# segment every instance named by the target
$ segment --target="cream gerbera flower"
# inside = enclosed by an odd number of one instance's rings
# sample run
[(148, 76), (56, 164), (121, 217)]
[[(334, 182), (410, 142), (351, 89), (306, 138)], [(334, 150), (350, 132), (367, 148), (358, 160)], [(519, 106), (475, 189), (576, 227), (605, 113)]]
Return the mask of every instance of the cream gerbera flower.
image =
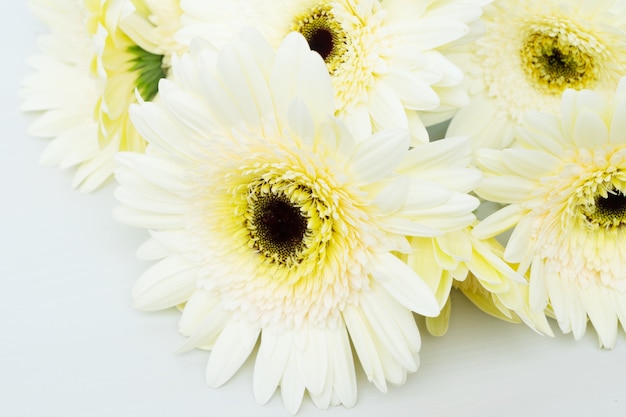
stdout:
[(22, 100), (21, 109), (25, 111), (33, 111), (43, 113), (29, 128), (29, 134), (38, 137), (54, 138), (41, 155), (41, 163), (48, 165), (58, 165), (62, 168), (77, 166), (72, 185), (85, 192), (92, 191), (110, 177), (114, 168), (113, 155), (115, 151), (114, 145), (100, 149), (98, 142), (98, 124), (92, 113), (102, 92), (102, 83), (90, 70), (93, 61), (94, 51), (90, 33), (84, 23), (88, 14), (82, 1), (72, 0), (51, 1), (47, 0), (31, 0), (29, 4), (34, 14), (50, 27), (51, 33), (39, 37), (39, 47), (43, 52), (31, 58), (29, 62), (35, 72), (24, 78), (20, 94)]
[(21, 93), (23, 110), (44, 112), (42, 116), (30, 127), (29, 133), (34, 136), (55, 138), (42, 154), (41, 163), (63, 167), (78, 166), (73, 183), (80, 191), (91, 192), (111, 178), (115, 166), (114, 157), (118, 150), (143, 151), (145, 144), (132, 125), (127, 113), (129, 105), (137, 101), (137, 93), (145, 100), (151, 100), (156, 96), (159, 79), (166, 76), (171, 53), (181, 47), (173, 41), (173, 35), (178, 27), (178, 0), (171, 0), (159, 2), (144, 0), (31, 0), (32, 10), (51, 28), (52, 34), (41, 37), (40, 44), (43, 53), (32, 58), (30, 62), (36, 73), (25, 77)]
[(100, 137), (101, 146), (106, 147), (112, 142), (116, 143), (119, 150), (142, 152), (145, 147), (145, 141), (139, 135), (129, 119), (128, 110), (130, 105), (137, 102), (139, 96), (142, 101), (152, 101), (157, 96), (159, 80), (167, 76), (172, 53), (184, 49), (174, 41), (174, 35), (180, 25), (179, 19), (181, 12), (178, 6), (179, 0), (85, 0), (91, 14), (89, 26), (93, 33), (98, 36), (98, 73), (104, 80), (104, 90), (97, 112), (101, 124)]
[(184, 26), (177, 35), (183, 43), (199, 35), (217, 45), (228, 40), (244, 26), (249, 25), (256, 27), (276, 46), (290, 31), (297, 31), (304, 35), (312, 49), (322, 56), (332, 77), (338, 113), (349, 124), (370, 133), (370, 124), (375, 130), (392, 127), (410, 128), (416, 142), (429, 140), (420, 114), (448, 112), (468, 103), (467, 96), (460, 86), (463, 76), (461, 69), (452, 64), (444, 54), (446, 48), (474, 31), (469, 30), (482, 12), (481, 6), (489, 0), (451, 1), (373, 0), (283, 0), (268, 2), (245, 0), (226, 1), (218, 0), (189, 0), (182, 2)]
[[(254, 372), (254, 394), (260, 403), (268, 402), (279, 384), (287, 410), (296, 413), (306, 390), (319, 408), (340, 403), (350, 407), (356, 401), (356, 383), (350, 341), (369, 380), (385, 392), (388, 383), (401, 384), (417, 368), (420, 337), (411, 312), (432, 316), (439, 313), (439, 304), (422, 278), (393, 254), (411, 250), (404, 235), (433, 236), (471, 223), (478, 200), (438, 179), (436, 171), (428, 170), (428, 160), (454, 166), (450, 147), (470, 158), (469, 140), (444, 140), (445, 146), (427, 143), (409, 152), (409, 134), (403, 130), (387, 130), (368, 137), (355, 137), (334, 114), (333, 89), (324, 62), (297, 32), (286, 36), (276, 53), (257, 32), (245, 32), (238, 41), (219, 50), (194, 46), (190, 54), (173, 63), (174, 83), (164, 79), (160, 86), (160, 100), (131, 109), (138, 130), (150, 142), (146, 154), (120, 154), (118, 199), (124, 204), (114, 212), (118, 220), (151, 230), (151, 238), (140, 250), (142, 258), (161, 259), (138, 280), (133, 293), (136, 306), (150, 311), (184, 304), (179, 330), (188, 337), (183, 349), (204, 348), (212, 350), (206, 373), (208, 383), (216, 388), (227, 381), (248, 357), (260, 337)], [(472, 169), (457, 169), (460, 176), (477, 178)]]
[(471, 104), (459, 111), (450, 124), (449, 135), (469, 134), (477, 147), (504, 148), (511, 142), (513, 127), (521, 122), (525, 110), (534, 110), (559, 115), (561, 94), (566, 89), (593, 89), (611, 95), (620, 77), (626, 73), (626, 2), (613, 0), (595, 2), (584, 0), (563, 1), (559, 0), (500, 0), (486, 7), (483, 17), (486, 27), (486, 34), (478, 41), (467, 45), (466, 53), (455, 56), (456, 62), (467, 74)]
[(543, 309), (548, 301), (563, 332), (572, 331), (576, 340), (584, 334), (588, 317), (597, 331), (601, 345), (611, 348), (615, 345), (618, 317), (623, 326), (626, 321), (626, 256), (623, 248), (626, 243), (626, 115), (626, 80), (622, 79), (612, 102), (595, 92), (566, 90), (562, 98), (562, 117), (535, 112), (529, 113), (521, 129), (516, 131), (516, 147), (504, 151), (480, 150), (477, 159), (487, 175), (477, 191), (484, 198), (507, 205), (486, 219), (473, 230), (479, 236), (494, 235), (515, 226), (503, 256), (508, 262), (520, 263), (519, 272), (529, 271), (531, 307)]
[(440, 336), (446, 333), (451, 312), (451, 302), (450, 293), (453, 288), (461, 292), (482, 311), (499, 319), (516, 323), (522, 321), (534, 330), (542, 334), (553, 335), (543, 311), (533, 311), (530, 306), (528, 294), (528, 282), (502, 259), (504, 248), (495, 238), (479, 239), (471, 234), (472, 227), (468, 226), (462, 229), (446, 233), (441, 236), (431, 238), (417, 237), (409, 238), (412, 250), (406, 257), (407, 262), (419, 275), (423, 277), (435, 293), (442, 310), (439, 316), (425, 318), (426, 326), (431, 334)]

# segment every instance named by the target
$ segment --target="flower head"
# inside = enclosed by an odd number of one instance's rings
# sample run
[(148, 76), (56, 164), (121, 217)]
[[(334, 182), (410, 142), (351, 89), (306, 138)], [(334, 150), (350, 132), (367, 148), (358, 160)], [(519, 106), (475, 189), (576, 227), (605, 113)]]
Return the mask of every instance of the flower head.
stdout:
[(506, 261), (520, 263), (519, 273), (529, 272), (531, 307), (543, 309), (548, 301), (563, 332), (572, 331), (577, 340), (584, 334), (588, 317), (597, 331), (602, 345), (612, 347), (615, 343), (618, 319), (625, 324), (626, 286), (626, 258), (624, 254), (626, 215), (626, 127), (624, 123), (626, 104), (626, 80), (622, 80), (612, 101), (590, 90), (575, 91), (567, 89), (563, 95), (561, 117), (535, 112), (529, 113), (522, 126), (515, 134), (515, 146), (504, 151), (480, 150), (477, 159), (487, 176), (476, 191), (484, 198), (507, 205), (486, 219), (473, 230), (480, 236), (490, 236), (515, 226), (504, 253)]
[(421, 117), (454, 110), (467, 103), (467, 96), (461, 88), (462, 72), (446, 58), (446, 48), (475, 32), (472, 24), (480, 15), (484, 0), (456, 1), (364, 0), (283, 0), (263, 3), (249, 0), (225, 1), (213, 0), (192, 0), (182, 3), (184, 28), (176, 35), (183, 43), (198, 35), (217, 44), (225, 42), (247, 24), (257, 28), (276, 46), (289, 32), (297, 31), (305, 37), (310, 47), (322, 56), (332, 79), (337, 113), (351, 125), (367, 131), (393, 127), (411, 128), (415, 142), (429, 140)]
[(43, 54), (32, 57), (30, 62), (35, 72), (24, 79), (21, 93), (23, 110), (44, 112), (42, 116), (30, 127), (29, 133), (35, 136), (55, 138), (42, 154), (42, 162), (63, 168), (77, 166), (73, 185), (83, 192), (92, 191), (111, 178), (114, 168), (114, 156), (118, 150), (142, 151), (146, 144), (133, 127), (128, 116), (128, 106), (137, 101), (137, 93), (145, 100), (153, 100), (157, 93), (158, 81), (167, 75), (169, 57), (174, 49), (172, 25), (177, 26), (177, 1), (160, 2), (113, 0), (63, 0), (59, 1), (31, 0), (32, 9), (50, 28), (52, 33), (39, 38)]
[[(210, 386), (219, 386), (229, 379), (249, 356), (260, 334), (260, 347), (255, 361), (254, 390), (257, 401), (266, 403), (280, 384), (285, 406), (293, 413), (299, 408), (305, 389), (318, 406), (327, 407), (332, 403), (355, 404), (356, 386), (350, 339), (368, 378), (383, 391), (389, 382), (399, 384), (418, 366), (420, 339), (412, 311), (431, 316), (439, 313), (439, 305), (425, 281), (394, 254), (411, 250), (405, 236), (433, 236), (472, 222), (477, 200), (440, 179), (431, 166), (453, 164), (444, 150), (452, 147), (469, 156), (469, 142), (458, 139), (439, 145), (425, 144), (410, 152), (408, 131), (395, 129), (360, 137), (333, 116), (335, 107), (331, 79), (321, 56), (311, 51), (304, 37), (294, 32), (285, 38), (276, 52), (257, 32), (245, 32), (235, 41), (218, 50), (197, 40), (189, 54), (173, 62), (173, 81), (161, 81), (159, 101), (134, 107), (132, 114), (138, 130), (150, 142), (146, 154), (120, 154), (118, 199), (124, 204), (115, 211), (119, 220), (151, 230), (151, 238), (139, 251), (144, 258), (161, 259), (140, 278), (133, 290), (136, 306), (151, 310), (184, 304), (179, 330), (188, 337), (184, 349), (203, 347), (212, 351), (206, 373)], [(466, 167), (457, 172), (477, 179), (472, 170)]]
[(144, 101), (153, 101), (158, 94), (158, 81), (167, 76), (172, 53), (183, 48), (174, 42), (174, 34), (179, 26), (180, 11), (177, 0), (169, 0), (160, 2), (143, 0), (86, 0), (90, 13), (89, 25), (97, 40), (97, 74), (104, 79), (104, 89), (97, 111), (101, 126), (99, 139), (102, 147), (112, 142), (117, 143), (118, 150), (142, 152), (146, 144), (129, 120), (128, 107), (138, 101), (137, 94)]
[(470, 134), (476, 147), (504, 148), (512, 141), (513, 126), (520, 124), (525, 111), (532, 110), (559, 115), (560, 97), (565, 89), (593, 89), (609, 95), (613, 92), (619, 79), (626, 71), (626, 3), (613, 0), (596, 3), (580, 0), (565, 2), (557, 0), (502, 0), (485, 7), (483, 18), (486, 28), (485, 34), (479, 41), (465, 45), (465, 54), (456, 55), (456, 62), (467, 74), (471, 101), (469, 106), (460, 110), (450, 124), (449, 134)]
[(24, 78), (20, 92), (22, 110), (42, 113), (27, 131), (33, 136), (53, 139), (41, 155), (41, 163), (48, 165), (58, 165), (62, 168), (78, 166), (72, 184), (82, 191), (91, 191), (111, 176), (114, 166), (112, 155), (115, 151), (115, 146), (110, 146), (100, 149), (98, 142), (98, 123), (93, 113), (103, 89), (102, 81), (91, 72), (94, 55), (94, 50), (91, 35), (84, 23), (88, 16), (88, 12), (81, 1), (71, 0), (52, 1), (46, 0), (30, 0), (31, 10), (49, 27), (51, 33), (40, 36), (38, 42), (42, 52), (30, 58), (29, 63), (35, 71)]

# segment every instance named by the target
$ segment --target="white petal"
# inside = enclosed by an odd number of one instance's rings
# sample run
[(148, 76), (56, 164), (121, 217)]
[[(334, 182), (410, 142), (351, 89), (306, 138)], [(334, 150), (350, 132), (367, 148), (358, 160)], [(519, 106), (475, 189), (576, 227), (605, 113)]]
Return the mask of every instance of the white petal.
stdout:
[(441, 187), (448, 188), (449, 190), (464, 193), (468, 193), (474, 190), (482, 180), (483, 174), (480, 170), (472, 168), (451, 166), (444, 168), (434, 169), (430, 171), (422, 172), (419, 173), (421, 180), (429, 181)]
[(293, 32), (284, 38), (278, 49), (270, 77), (270, 85), (277, 113), (286, 116), (288, 107), (294, 97), (299, 97), (306, 101), (316, 124), (328, 116), (334, 114), (334, 94), (332, 89), (331, 80), (325, 65), (319, 54), (310, 50), (307, 42), (301, 34)]
[(622, 328), (626, 330), (626, 294), (617, 292), (618, 291), (612, 291), (610, 294), (612, 299), (612, 303), (617, 314)]
[(369, 110), (373, 121), (380, 129), (397, 128), (408, 128), (408, 124), (404, 107), (396, 93), (388, 86), (382, 82), (378, 82), (369, 92)]
[(564, 133), (561, 127), (561, 119), (556, 116), (550, 114), (539, 112), (530, 111), (525, 114), (524, 128), (519, 127), (515, 128), (515, 138), (529, 148), (533, 149), (542, 150), (558, 158), (562, 156), (564, 152)]
[(249, 324), (242, 320), (231, 320), (226, 326), (218, 338), (212, 350), (206, 371), (206, 380), (208, 385), (213, 388), (216, 388), (228, 381), (247, 359), (255, 345), (259, 335), (260, 330), (257, 326)]
[(346, 407), (351, 407), (355, 405), (357, 397), (357, 384), (351, 347), (347, 332), (345, 326), (342, 324), (333, 329), (326, 330), (327, 334), (326, 341), (328, 345), (329, 361), (333, 377), (332, 383), (334, 391), (339, 401)]
[(398, 169), (398, 172), (407, 173), (416, 171), (421, 172), (427, 172), (439, 168), (446, 169), (452, 166), (467, 166), (471, 159), (471, 148), (469, 139), (465, 136), (450, 137), (419, 145), (409, 151), (406, 157)]
[(310, 112), (305, 102), (297, 98), (289, 105), (288, 112), (288, 118), (291, 128), (296, 135), (296, 137), (303, 141), (307, 146), (311, 146), (315, 135), (315, 126)]
[(626, 142), (626, 98), (620, 98), (615, 105), (613, 116), (611, 120), (610, 126), (610, 130), (609, 135), (611, 144), (615, 146), (623, 146)]
[(161, 245), (154, 239), (150, 238), (143, 243), (137, 250), (136, 255), (138, 259), (143, 260), (152, 260), (161, 259), (171, 254), (171, 252)]
[(285, 407), (290, 414), (295, 415), (300, 408), (305, 389), (305, 386), (299, 371), (296, 357), (297, 353), (292, 349), (288, 359), (284, 373), (281, 382), (281, 396)]
[[(185, 201), (172, 195), (148, 182), (144, 181), (145, 187), (132, 189), (128, 187), (118, 187), (114, 194), (119, 202), (127, 207), (142, 211), (151, 211), (156, 213), (169, 214), (184, 214), (187, 210)], [(135, 189), (139, 190), (141, 194), (135, 193)]]
[(519, 148), (513, 149), (506, 149), (502, 151), (503, 161), (513, 172), (521, 176), (533, 179), (541, 179), (556, 168), (562, 163), (560, 159), (546, 152), (536, 150)]
[[(398, 315), (397, 303), (390, 297), (379, 287), (373, 285), (371, 291), (362, 293), (359, 306), (372, 331), (383, 347), (407, 370), (413, 372), (417, 370), (417, 364), (413, 355), (416, 353), (415, 344), (415, 339), (417, 339), (417, 347), (419, 350), (419, 336), (415, 337), (415, 334), (419, 335), (416, 324), (411, 314), (406, 315)], [(406, 335), (410, 335), (411, 343), (407, 343)], [(397, 322), (397, 318), (402, 318), (401, 322)], [(408, 314), (408, 309), (404, 311)], [(407, 316), (411, 319), (406, 320)]]
[[(133, 124), (139, 133), (150, 143), (162, 149), (168, 153), (172, 153), (188, 157), (194, 157), (190, 152), (191, 146), (187, 132), (180, 125), (179, 121), (163, 108), (163, 101), (169, 108), (175, 108), (179, 106), (190, 107), (194, 113), (184, 112), (190, 117), (205, 107), (205, 117), (195, 116), (199, 119), (207, 120), (210, 114), (204, 105), (199, 104), (195, 98), (177, 90), (177, 87), (164, 80), (160, 84), (168, 94), (161, 96), (161, 102), (157, 104), (149, 102), (131, 106), (129, 112)], [(215, 130), (211, 128), (207, 133)], [(190, 102), (196, 105), (191, 107)]]
[(516, 225), (522, 217), (522, 210), (518, 204), (512, 204), (506, 206), (485, 218), (472, 228), (472, 234), (479, 239), (484, 239), (496, 236), (508, 230)]
[(40, 157), (40, 163), (47, 165), (55, 165), (63, 163), (64, 166), (71, 166), (71, 162), (68, 159), (68, 155), (71, 155), (73, 151), (80, 149), (80, 153), (83, 157), (70, 157), (75, 163), (79, 163), (90, 158), (97, 156), (99, 149), (97, 138), (97, 125), (84, 123), (68, 129), (58, 136), (47, 145)]
[[(198, 335), (201, 331), (203, 322), (209, 318), (214, 322), (219, 320), (214, 319), (221, 313), (215, 313), (221, 309), (219, 306), (219, 298), (213, 291), (198, 288), (184, 305), (181, 318), (178, 324), (178, 330), (182, 335), (187, 336)], [(218, 331), (221, 332), (223, 325)], [(230, 314), (225, 315), (230, 317)], [(191, 345), (191, 348), (196, 347)]]
[[(599, 94), (590, 90), (582, 90), (578, 91), (572, 90), (564, 90), (561, 102), (561, 124), (564, 134), (561, 139), (565, 141), (573, 140), (577, 144), (576, 134), (578, 122), (581, 112), (588, 112), (590, 108), (597, 111), (605, 108), (607, 104), (605, 99)], [(582, 137), (583, 142), (586, 140)]]
[(377, 207), (379, 210), (380, 215), (389, 215), (399, 210), (405, 202), (406, 196), (408, 193), (410, 182), (408, 176), (401, 176), (394, 178), (382, 187), (384, 188), (375, 191), (368, 189), (369, 193), (376, 196), (371, 204)]
[(494, 107), (494, 101), (483, 93), (472, 97), (471, 105), (459, 110), (452, 119), (446, 133), (447, 136), (465, 136), (470, 137), (474, 148), (479, 148), (483, 147), (488, 148), (501, 149), (508, 145), (512, 138), (512, 131), (510, 127), (511, 123), (510, 119)]
[(574, 142), (581, 148), (593, 149), (602, 146), (608, 142), (608, 128), (604, 122), (597, 113), (586, 109), (581, 109), (576, 120), (573, 133)]
[(373, 340), (366, 323), (359, 309), (354, 306), (350, 305), (343, 310), (343, 316), (345, 323), (359, 360), (368, 379), (382, 392), (386, 392), (387, 388), (383, 367)]
[(576, 283), (565, 282), (562, 278), (553, 273), (548, 273), (546, 279), (548, 292), (559, 326), (564, 333), (571, 331), (577, 341), (585, 334), (587, 322), (587, 316), (581, 300), (579, 290)]
[[(452, 20), (447, 16), (437, 16), (432, 14), (426, 19), (420, 19), (418, 24), (415, 25), (414, 31), (415, 33), (411, 39), (411, 41), (419, 45), (420, 50), (424, 50), (433, 49), (460, 38), (469, 31), (468, 27), (459, 20)], [(468, 13), (468, 9), (464, 7), (464, 13)]]
[[(215, 119), (211, 115), (209, 109), (196, 90), (192, 90), (182, 91), (172, 83), (168, 82), (164, 78), (159, 85), (159, 91), (160, 101), (174, 118), (175, 128), (180, 132), (175, 136), (165, 138), (169, 149), (175, 150), (188, 157), (194, 158), (192, 150), (194, 146), (193, 142), (210, 139), (211, 133), (219, 129)], [(153, 130), (159, 135), (164, 134), (161, 130), (154, 127), (159, 125), (154, 117), (144, 116), (144, 118), (148, 118)], [(140, 106), (143, 112), (144, 107), (150, 103), (145, 103)]]
[(470, 225), (475, 222), (475, 216), (473, 212), (479, 205), (479, 200), (475, 197), (467, 194), (457, 193), (451, 193), (450, 198), (443, 204), (434, 207), (424, 208), (415, 208), (411, 210), (403, 210), (403, 215), (412, 215), (422, 225), (427, 227), (445, 232), (453, 231)]
[(238, 44), (228, 44), (220, 50), (216, 64), (220, 78), (229, 94), (239, 107), (240, 117), (239, 123), (244, 122), (248, 126), (257, 128), (263, 125), (262, 116), (273, 113), (273, 105), (265, 74), (255, 61), (248, 48), (243, 48)]
[(232, 313), (224, 309), (215, 298), (210, 295), (207, 297), (202, 295), (197, 301), (192, 295), (193, 302), (192, 308), (188, 310), (185, 307), (179, 326), (182, 334), (189, 334), (187, 340), (177, 349), (177, 353), (181, 353), (199, 347), (207, 349), (212, 349), (225, 328), (232, 320)]
[(432, 291), (422, 278), (420, 277), (410, 268), (403, 262), (395, 256), (389, 253), (379, 255), (379, 264), (373, 272), (372, 270), (372, 276), (401, 304), (412, 311), (425, 316), (434, 316), (438, 315), (440, 311), (440, 307)]
[(311, 393), (315, 395), (320, 394), (328, 383), (327, 377), (328, 361), (329, 352), (327, 350), (326, 334), (327, 328), (320, 329), (313, 326), (309, 326), (301, 331), (307, 331), (307, 339), (306, 344), (303, 350), (299, 352), (291, 352), (297, 354), (297, 361), (306, 389)]
[(546, 280), (546, 274), (543, 262), (538, 255), (533, 258), (531, 265), (529, 285), (529, 300), (530, 308), (535, 311), (543, 311), (547, 307), (548, 299), (548, 294)]
[(418, 72), (398, 71), (392, 71), (385, 77), (385, 82), (392, 86), (394, 90), (402, 102), (403, 106), (407, 109), (416, 110), (430, 110), (436, 108), (440, 103), (439, 97), (432, 87), (423, 80)]
[(383, 219), (380, 226), (382, 230), (391, 233), (408, 236), (431, 237), (439, 236), (443, 233), (441, 230), (407, 219), (395, 216)]
[(189, 299), (195, 289), (198, 278), (197, 272), (199, 268), (195, 265), (191, 264), (181, 257), (176, 255), (172, 255), (155, 264), (143, 273), (134, 285), (132, 293), (133, 297), (133, 303), (136, 308), (144, 310), (158, 310), (171, 307), (179, 304)]
[(618, 326), (617, 317), (612, 305), (610, 296), (605, 288), (593, 285), (590, 285), (580, 292), (581, 298), (590, 320), (594, 327), (598, 335), (601, 346), (611, 349), (615, 346)]
[(396, 129), (383, 130), (358, 143), (353, 157), (350, 163), (350, 169), (355, 177), (355, 185), (361, 185), (373, 182), (388, 176), (398, 165), (408, 151), (410, 139), (407, 131)]
[(77, 188), (81, 192), (88, 193), (93, 191), (113, 178), (115, 166), (113, 155), (108, 155), (105, 153), (101, 153), (97, 158), (92, 160), (81, 163), (81, 164), (76, 171), (72, 182), (72, 186)]
[(162, 214), (142, 211), (127, 207), (121, 206), (114, 207), (112, 214), (114, 218), (121, 223), (128, 224), (136, 227), (140, 227), (148, 229), (160, 230), (167, 229), (180, 229), (184, 228), (186, 224), (184, 216), (169, 214)]
[(534, 219), (529, 216), (521, 217), (519, 222), (516, 226), (508, 240), (504, 254), (504, 258), (509, 262), (516, 263), (523, 263), (533, 250), (532, 241), (532, 235), (535, 231), (533, 224)]
[(121, 167), (130, 168), (147, 180), (163, 188), (173, 191), (183, 191), (192, 187), (183, 179), (185, 168), (172, 157), (159, 156), (154, 154), (142, 154), (131, 152), (122, 152), (116, 155), (116, 160)]
[(292, 349), (294, 348), (291, 339), (292, 335), (286, 332), (279, 333), (273, 329), (263, 329), (261, 336), (261, 341), (258, 353), (255, 362), (253, 378), (253, 388), (256, 401), (261, 404), (267, 403), (271, 398), (281, 380)]
[(485, 175), (481, 182), (475, 190), (479, 196), (490, 201), (506, 204), (519, 203), (529, 198), (531, 194), (539, 185), (537, 181), (512, 175), (503, 175), (499, 176)]

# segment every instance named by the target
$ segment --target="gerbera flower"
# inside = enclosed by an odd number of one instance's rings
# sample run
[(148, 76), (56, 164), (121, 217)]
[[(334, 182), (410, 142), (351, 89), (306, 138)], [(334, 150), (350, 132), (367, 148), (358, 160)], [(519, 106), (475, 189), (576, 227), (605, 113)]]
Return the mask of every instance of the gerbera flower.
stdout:
[[(159, 102), (141, 104), (131, 113), (138, 130), (150, 142), (146, 154), (120, 154), (118, 199), (124, 204), (114, 214), (120, 221), (151, 230), (151, 238), (140, 250), (141, 257), (160, 260), (139, 279), (133, 293), (136, 306), (150, 311), (184, 304), (179, 330), (188, 338), (183, 349), (198, 347), (212, 350), (205, 377), (213, 388), (222, 385), (238, 370), (260, 338), (254, 373), (254, 393), (260, 403), (268, 402), (279, 384), (288, 411), (296, 413), (306, 390), (319, 408), (335, 404), (354, 405), (357, 396), (350, 339), (368, 379), (385, 392), (388, 383), (399, 384), (418, 367), (420, 336), (411, 312), (432, 316), (439, 313), (439, 305), (424, 280), (393, 253), (410, 251), (405, 235), (433, 236), (472, 222), (477, 200), (439, 180), (423, 161), (453, 161), (449, 149), (470, 155), (469, 141), (461, 139), (425, 144), (409, 152), (409, 136), (407, 130), (386, 130), (367, 137), (354, 136), (334, 114), (332, 82), (320, 55), (310, 50), (304, 37), (294, 32), (284, 39), (276, 53), (257, 32), (245, 32), (239, 40), (219, 50), (198, 45), (173, 65), (174, 82), (161, 81)], [(477, 179), (471, 168), (456, 172)]]
[(484, 198), (507, 205), (486, 219), (473, 230), (479, 236), (490, 236), (515, 226), (503, 256), (509, 262), (520, 263), (519, 273), (529, 271), (531, 307), (542, 310), (549, 302), (561, 329), (579, 339), (585, 332), (588, 317), (597, 331), (601, 345), (611, 348), (615, 345), (618, 317), (624, 326), (626, 318), (626, 256), (623, 249), (626, 242), (626, 140), (626, 80), (622, 80), (612, 101), (595, 92), (566, 90), (562, 98), (562, 117), (536, 112), (529, 113), (521, 129), (515, 130), (516, 147), (502, 151), (480, 150), (476, 159), (487, 174), (477, 191)]
[(429, 238), (421, 237), (412, 237), (409, 241), (413, 250), (406, 256), (407, 263), (420, 275), (424, 278), (434, 292), (442, 309), (440, 315), (433, 317), (426, 317), (425, 322), (430, 334), (441, 336), (447, 332), (449, 318), (451, 314), (451, 290), (455, 289), (461, 292), (482, 311), (492, 316), (509, 322), (518, 323), (522, 321), (538, 333), (553, 335), (543, 311), (533, 311), (530, 307), (528, 293), (528, 284), (523, 276), (519, 275), (512, 267), (502, 259), (504, 248), (495, 238), (479, 239), (472, 235), (472, 227), (468, 226), (462, 229), (446, 233), (441, 236)]
[(626, 2), (613, 0), (594, 2), (579, 0), (565, 2), (558, 0), (501, 0), (487, 6), (482, 19), (485, 23), (486, 33), (476, 42), (466, 44), (466, 54), (455, 55), (455, 61), (467, 74), (471, 104), (459, 111), (450, 124), (449, 135), (467, 134), (471, 136), (476, 147), (504, 148), (511, 142), (513, 127), (521, 122), (525, 110), (534, 110), (559, 115), (561, 95), (565, 89), (592, 89), (611, 95), (620, 77), (626, 73)]
[(89, 25), (93, 31), (103, 35), (98, 46), (98, 65), (99, 75), (104, 78), (104, 90), (98, 112), (101, 128), (100, 140), (101, 146), (106, 146), (111, 142), (117, 142), (119, 150), (142, 152), (145, 147), (145, 141), (140, 136), (130, 121), (127, 111), (130, 105), (137, 102), (137, 95), (144, 101), (152, 101), (158, 93), (158, 82), (168, 74), (172, 54), (182, 48), (174, 40), (174, 35), (179, 26), (179, 19), (181, 12), (178, 6), (179, 0), (156, 1), (152, 0), (86, 0), (91, 12)]
[(24, 78), (20, 94), (22, 100), (21, 109), (25, 111), (43, 112), (27, 131), (30, 135), (38, 137), (54, 138), (41, 155), (41, 163), (48, 165), (58, 165), (62, 168), (78, 166), (72, 184), (83, 192), (91, 191), (111, 176), (114, 166), (112, 156), (116, 150), (113, 145), (100, 150), (98, 143), (98, 122), (93, 116), (93, 110), (97, 103), (103, 88), (101, 81), (90, 70), (93, 61), (94, 51), (91, 36), (84, 22), (89, 14), (81, 1), (71, 0), (50, 1), (46, 0), (31, 0), (30, 4), (32, 12), (50, 28), (51, 33), (41, 36), (38, 40), (41, 53), (30, 58), (29, 62), (35, 72)]
[(331, 75), (335, 94), (337, 112), (351, 125), (370, 132), (370, 125), (375, 130), (392, 127), (410, 128), (416, 142), (429, 140), (420, 112), (424, 114), (446, 112), (467, 104), (467, 96), (459, 86), (463, 77), (462, 71), (448, 60), (442, 51), (472, 33), (470, 29), (481, 14), (485, 0), (458, 1), (368, 0), (287, 0), (260, 2), (249, 0), (226, 1), (216, 0), (189, 0), (181, 2), (183, 27), (177, 36), (184, 43), (198, 35), (218, 45), (227, 41), (243, 27), (249, 25), (258, 28), (275, 46), (291, 31), (301, 32), (311, 47), (322, 56)]
[(129, 105), (137, 101), (137, 92), (145, 101), (155, 99), (159, 79), (166, 76), (171, 53), (179, 47), (172, 39), (178, 24), (177, 0), (165, 1), (83, 0), (31, 0), (32, 11), (51, 28), (51, 34), (41, 37), (40, 44), (43, 53), (30, 59), (30, 63), (36, 72), (25, 78), (21, 92), (23, 110), (43, 112), (42, 116), (28, 129), (32, 136), (55, 138), (42, 154), (41, 163), (63, 167), (78, 166), (73, 183), (81, 192), (93, 191), (111, 177), (115, 166), (114, 156), (118, 150), (143, 151), (145, 144), (130, 122), (127, 112)]

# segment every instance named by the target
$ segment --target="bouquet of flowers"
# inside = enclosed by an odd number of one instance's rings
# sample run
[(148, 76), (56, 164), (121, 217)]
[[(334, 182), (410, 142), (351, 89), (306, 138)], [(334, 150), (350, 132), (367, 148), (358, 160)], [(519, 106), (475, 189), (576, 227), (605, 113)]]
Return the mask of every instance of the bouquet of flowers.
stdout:
[(31, 10), (49, 26), (21, 90), (23, 111), (40, 113), (28, 132), (33, 136), (51, 138), (41, 162), (74, 170), (74, 188), (90, 193), (109, 181), (117, 181), (115, 219), (150, 232), (137, 256), (154, 264), (137, 279), (132, 296), (138, 310), (181, 309), (179, 332), (187, 338), (179, 350), (210, 349), (205, 379), (212, 388), (229, 380), (254, 351), (253, 393), (259, 403), (267, 403), (279, 386), (286, 410), (296, 414), (306, 392), (320, 409), (335, 405), (354, 406), (357, 396), (355, 361), (378, 390), (402, 383), (419, 365), (420, 335), (414, 315), (423, 316), (427, 332), (443, 337), (452, 311), (450, 293), (455, 287), (484, 312), (510, 322), (521, 322), (542, 335), (553, 335), (548, 318), (554, 318), (560, 330), (581, 339), (590, 321), (602, 347), (614, 347), (619, 323), (626, 323), (626, 82), (626, 1), (449, 0), (231, 0), (30, 0)]

